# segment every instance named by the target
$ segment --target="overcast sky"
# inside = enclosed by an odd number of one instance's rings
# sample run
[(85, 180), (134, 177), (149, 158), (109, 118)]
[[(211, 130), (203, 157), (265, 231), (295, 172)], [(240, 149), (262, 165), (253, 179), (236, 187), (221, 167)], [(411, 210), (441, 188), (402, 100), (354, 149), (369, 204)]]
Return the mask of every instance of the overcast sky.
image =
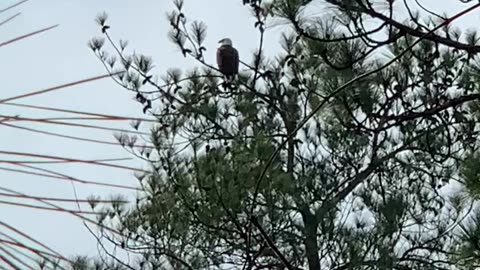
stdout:
[[(0, 79), (1, 85), (0, 100), (30, 92), (99, 75), (105, 74), (103, 67), (86, 45), (90, 38), (101, 34), (94, 20), (98, 13), (105, 11), (109, 14), (110, 32), (115, 40), (122, 39), (130, 40), (128, 49), (151, 56), (155, 59), (156, 73), (160, 75), (169, 67), (190, 67), (196, 63), (190, 59), (184, 59), (177, 49), (167, 38), (169, 26), (165, 13), (172, 10), (173, 6), (170, 0), (32, 0), (0, 15), (0, 22), (20, 11), (20, 16), (0, 27), (0, 42), (59, 23), (58, 28), (0, 48)], [(65, 255), (82, 254), (94, 255), (96, 251), (95, 239), (91, 237), (78, 219), (67, 214), (29, 209), (0, 203), (0, 220), (18, 228)], [(242, 59), (249, 62), (253, 49), (257, 46), (258, 34), (253, 27), (254, 20), (247, 9), (241, 5), (242, 0), (186, 0), (185, 11), (190, 20), (197, 19), (203, 20), (209, 26), (206, 44), (208, 61), (213, 63), (217, 40), (229, 36), (239, 50)], [(125, 116), (141, 116), (141, 106), (132, 100), (133, 95), (108, 79), (97, 81), (15, 101), (19, 103)], [(87, 159), (132, 157), (120, 147), (63, 139), (8, 127), (0, 125), (0, 151), (13, 151)], [(29, 195), (68, 198), (74, 198), (71, 182), (27, 175), (0, 170), (0, 187), (6, 187)], [(81, 179), (134, 186), (138, 184), (130, 171), (87, 165), (72, 164), (59, 166), (50, 164), (43, 166)], [(55, 125), (45, 125), (29, 122), (10, 122), (17, 125), (70, 135), (115, 142), (111, 132)], [(16, 115), (33, 118), (67, 116), (71, 115), (0, 105), (0, 119), (5, 115)], [(419, 0), (426, 6), (440, 13), (454, 14), (467, 6), (456, 0)], [(119, 193), (132, 194), (127, 191), (75, 184), (80, 199), (92, 194), (102, 195)], [(475, 11), (454, 24), (466, 30), (480, 20), (480, 11)], [(278, 34), (282, 29), (277, 27), (273, 32), (267, 34), (266, 47), (270, 54), (278, 50)], [(128, 122), (113, 122), (89, 121), (90, 124), (129, 129)], [(33, 158), (0, 155), (2, 161), (15, 159), (28, 160)], [(16, 0), (0, 0), (0, 10), (18, 1)], [(142, 166), (138, 160), (116, 163), (131, 166)], [(20, 168), (0, 162), (0, 167)], [(15, 201), (9, 198), (0, 196), (0, 201)], [(70, 204), (69, 209), (75, 209), (76, 205)], [(16, 202), (29, 203), (25, 199)], [(0, 233), (8, 231), (0, 227)]]

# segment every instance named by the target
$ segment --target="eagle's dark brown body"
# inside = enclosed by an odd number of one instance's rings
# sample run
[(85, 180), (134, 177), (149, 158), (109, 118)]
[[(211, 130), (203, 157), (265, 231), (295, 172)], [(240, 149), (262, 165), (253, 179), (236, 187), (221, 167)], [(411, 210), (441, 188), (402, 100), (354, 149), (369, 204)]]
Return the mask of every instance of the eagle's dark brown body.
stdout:
[(217, 64), (219, 69), (221, 73), (228, 77), (230, 77), (234, 76), (238, 73), (239, 65), (239, 57), (238, 52), (235, 48), (230, 45), (221, 45), (217, 50), (217, 56), (216, 54)]

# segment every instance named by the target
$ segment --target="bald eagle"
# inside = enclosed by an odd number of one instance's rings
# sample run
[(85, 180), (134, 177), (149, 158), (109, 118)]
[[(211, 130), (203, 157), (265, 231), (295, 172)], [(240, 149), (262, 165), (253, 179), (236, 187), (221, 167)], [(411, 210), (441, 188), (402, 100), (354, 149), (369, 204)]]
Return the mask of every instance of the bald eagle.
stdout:
[(239, 56), (238, 51), (232, 46), (232, 42), (230, 38), (225, 38), (220, 40), (221, 46), (217, 50), (216, 58), (218, 67), (221, 73), (225, 76), (227, 80), (233, 79), (238, 72), (239, 66)]

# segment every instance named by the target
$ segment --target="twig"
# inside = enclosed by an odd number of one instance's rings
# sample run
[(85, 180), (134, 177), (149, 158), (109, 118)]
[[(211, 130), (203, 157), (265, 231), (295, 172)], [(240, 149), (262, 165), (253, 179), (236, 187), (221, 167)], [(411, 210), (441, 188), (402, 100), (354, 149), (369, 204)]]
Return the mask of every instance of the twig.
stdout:
[(251, 223), (257, 228), (264, 239), (267, 243), (270, 248), (274, 251), (277, 256), (289, 270), (295, 270), (295, 269), (278, 249), (275, 244), (270, 238), (263, 228), (259, 223), (255, 216), (251, 216), (250, 219)]
[(44, 177), (58, 179), (68, 181), (74, 181), (81, 184), (87, 184), (94, 185), (103, 186), (111, 188), (118, 188), (139, 191), (143, 191), (138, 188), (121, 185), (104, 183), (99, 182), (80, 179), (57, 173), (55, 175), (52, 171), (41, 168), (37, 168), (32, 166), (28, 166), (23, 164), (12, 164), (14, 165), (26, 167), (43, 171), (51, 173), (52, 174), (34, 172), (23, 170), (8, 168), (4, 167), (0, 167), (0, 170), (26, 174)]
[(22, 13), (18, 13), (14, 15), (1, 22), (0, 21), (0, 26), (1, 26), (7, 23), (15, 18), (21, 14)]
[(39, 34), (46, 31), (50, 30), (60, 25), (57, 24), (34, 32), (32, 32), (28, 34), (23, 35), (10, 40), (6, 41), (2, 43), (0, 43), (0, 47), (4, 46), (29, 37)]
[(401, 57), (409, 51), (416, 45), (426, 37), (430, 35), (435, 31), (464, 15), (480, 7), (480, 4), (477, 4), (458, 13), (447, 20), (446, 20), (431, 30), (424, 34), (399, 54), (395, 57), (383, 65), (371, 71), (362, 74), (354, 78), (342, 85), (336, 89), (328, 96), (304, 118), (296, 128), (288, 135), (286, 140), (282, 141), (279, 146), (275, 151), (270, 157), (263, 169), (258, 179), (257, 179), (251, 208), (249, 216), (253, 216), (253, 212), (256, 204), (256, 200), (259, 192), (260, 185), (266, 174), (268, 169), (273, 162), (274, 158), (278, 155), (280, 151), (293, 136), (322, 108), (330, 99), (334, 97), (340, 93), (346, 88), (351, 85), (355, 82), (367, 77), (380, 71), (384, 69), (392, 64)]
[[(99, 76), (92, 77), (85, 79), (73, 82), (67, 83), (62, 85), (56, 86), (41, 90), (32, 92), (29, 93), (0, 100), (0, 104), (10, 101), (23, 98), (32, 96), (45, 93), (48, 92), (53, 91), (72, 86), (84, 83), (93, 81), (110, 77), (124, 72), (122, 70), (121, 72), (117, 72), (112, 74), (108, 74)], [(1, 48), (2, 44), (0, 44)]]
[(20, 1), (12, 5), (8, 6), (8, 7), (1, 10), (0, 9), (0, 14), (4, 12), (20, 5), (30, 0), (23, 0), (21, 1)]
[(57, 156), (45, 155), (32, 153), (9, 151), (0, 150), (0, 154), (12, 155), (17, 156), (26, 156), (38, 158), (50, 159), (76, 163), (90, 164), (100, 166), (110, 167), (114, 168), (127, 170), (132, 171), (147, 172), (148, 174), (148, 171), (131, 167), (119, 165), (111, 164), (95, 161), (70, 158), (63, 157)]

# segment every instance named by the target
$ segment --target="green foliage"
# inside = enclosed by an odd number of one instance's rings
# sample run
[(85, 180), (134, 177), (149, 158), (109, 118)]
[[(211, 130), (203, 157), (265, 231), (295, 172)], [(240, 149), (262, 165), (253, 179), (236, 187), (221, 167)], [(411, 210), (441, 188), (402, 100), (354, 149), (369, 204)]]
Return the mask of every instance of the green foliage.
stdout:
[[(480, 89), (478, 37), (473, 32), (462, 36), (447, 29), (425, 36), (426, 27), (433, 28), (433, 19), (422, 25), (419, 15), (412, 16), (413, 22), (405, 23), (395, 21), (365, 1), (325, 1), (336, 14), (309, 16), (319, 9), (308, 1), (275, 0), (263, 5), (250, 1), (260, 34), (265, 34), (263, 26), (271, 16), (288, 21), (295, 31), (282, 34), (282, 50), (274, 59), (258, 58), (229, 86), (215, 68), (204, 61), (202, 43), (206, 37), (206, 26), (200, 22), (187, 23), (182, 1), (176, 1), (177, 9), (168, 15), (172, 28), (169, 36), (185, 56), (189, 56), (203, 67), (191, 71), (169, 70), (160, 83), (151, 75), (152, 59), (141, 55), (129, 55), (121, 43), (118, 57), (123, 61), (108, 61), (101, 38), (91, 41), (91, 48), (101, 60), (125, 71), (115, 78), (118, 83), (135, 94), (147, 114), (154, 115), (159, 122), (151, 127), (151, 138), (147, 143), (153, 150), (135, 150), (136, 155), (150, 163), (151, 172), (137, 175), (143, 189), (134, 207), (117, 211), (101, 219), (102, 224), (117, 227), (121, 235), (108, 235), (113, 243), (139, 257), (141, 269), (282, 269), (286, 266), (292, 269), (466, 269), (479, 260), (470, 235), (476, 235), (477, 226), (465, 227), (463, 236), (458, 233), (480, 193), (477, 164), (479, 160), (477, 143)], [(376, 69), (392, 58), (397, 59), (393, 64), (363, 79), (352, 81), (356, 77)], [(464, 198), (450, 191), (458, 183), (468, 190), (470, 197)], [(106, 37), (111, 41), (109, 28), (103, 16), (99, 21)], [(134, 150), (137, 140), (123, 138), (124, 143)], [(377, 19), (372, 29), (365, 29), (364, 20)], [(307, 119), (308, 114), (322, 104), (321, 110)], [(416, 47), (409, 48), (419, 37), (425, 38)], [(347, 83), (347, 87), (338, 93), (338, 88)], [(392, 5), (386, 12), (395, 12)]]

